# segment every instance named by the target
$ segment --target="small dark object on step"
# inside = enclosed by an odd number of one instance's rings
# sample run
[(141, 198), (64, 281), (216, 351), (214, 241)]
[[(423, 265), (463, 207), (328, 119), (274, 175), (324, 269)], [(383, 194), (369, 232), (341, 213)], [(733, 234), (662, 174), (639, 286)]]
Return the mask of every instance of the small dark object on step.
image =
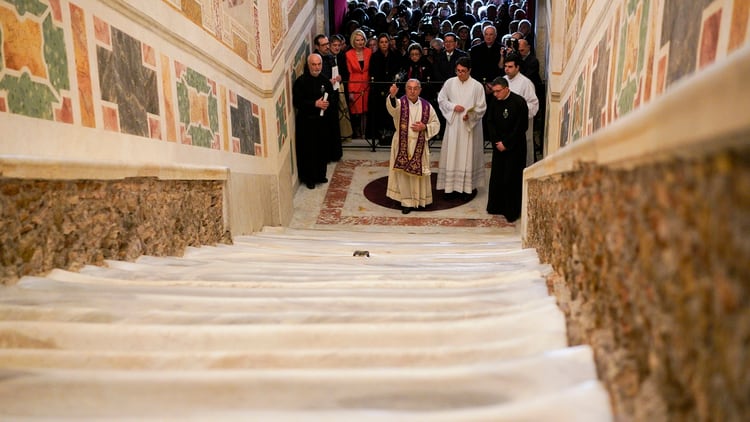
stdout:
[(363, 250), (355, 250), (353, 254), (353, 256), (358, 257), (362, 257), (362, 256), (366, 257), (370, 257), (369, 251)]

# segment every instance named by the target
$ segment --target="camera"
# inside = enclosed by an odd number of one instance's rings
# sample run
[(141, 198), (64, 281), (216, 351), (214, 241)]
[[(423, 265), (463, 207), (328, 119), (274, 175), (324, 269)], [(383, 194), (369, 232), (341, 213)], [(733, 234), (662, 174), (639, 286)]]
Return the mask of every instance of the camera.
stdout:
[(505, 47), (507, 48), (514, 51), (518, 51), (518, 43), (519, 45), (518, 39), (511, 37), (510, 37), (506, 40)]

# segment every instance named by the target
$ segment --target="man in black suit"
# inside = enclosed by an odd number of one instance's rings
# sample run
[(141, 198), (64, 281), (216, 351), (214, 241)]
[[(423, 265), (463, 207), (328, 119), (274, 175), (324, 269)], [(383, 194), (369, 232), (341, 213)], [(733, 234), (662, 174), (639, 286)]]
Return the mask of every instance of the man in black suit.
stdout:
[[(450, 78), (456, 76), (455, 68), (457, 60), (461, 57), (467, 57), (469, 53), (457, 48), (457, 35), (452, 32), (448, 32), (443, 36), (444, 48), (434, 59), (433, 70), (433, 80), (435, 84), (435, 92), (439, 92), (442, 88), (444, 82)], [(441, 140), (445, 129), (445, 119), (436, 104), (435, 109), (441, 124), (441, 128), (438, 136)]]
[[(502, 52), (501, 44), (497, 41), (497, 31), (494, 26), (488, 25), (483, 30), (483, 34), (484, 42), (473, 46), (469, 51), (469, 55), (473, 64), (471, 76), (482, 84), (485, 88), (487, 102), (491, 101), (491, 83), (496, 77), (504, 75), (504, 71), (501, 66)], [(487, 134), (487, 121), (488, 115), (484, 114), (483, 125), (484, 133)]]
[[(518, 40), (518, 52), (521, 56), (520, 71), (523, 75), (530, 79), (534, 86), (536, 95), (539, 101), (539, 110), (534, 119), (534, 132), (537, 132), (540, 140), (544, 132), (544, 120), (546, 104), (546, 91), (540, 73), (540, 65), (539, 61), (531, 51), (531, 46), (526, 38)], [(542, 155), (543, 146), (534, 141), (534, 158)]]

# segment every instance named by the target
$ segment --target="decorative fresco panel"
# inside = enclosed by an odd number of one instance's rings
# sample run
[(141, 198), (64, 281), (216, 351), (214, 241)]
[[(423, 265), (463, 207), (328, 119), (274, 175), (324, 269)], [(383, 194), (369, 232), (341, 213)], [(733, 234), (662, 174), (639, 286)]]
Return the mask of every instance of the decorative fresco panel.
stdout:
[(259, 37), (257, 21), (258, 11), (257, 4), (250, 0), (184, 0), (180, 1), (168, 0), (162, 0), (175, 8), (190, 21), (213, 36), (244, 60), (257, 67), (262, 67), (261, 60)]
[(281, 150), (289, 135), (288, 131), (287, 116), (287, 106), (286, 99), (287, 97), (286, 90), (283, 90), (279, 96), (276, 102), (276, 109), (277, 127), (276, 127), (278, 135), (278, 146), (279, 150)]
[(263, 156), (263, 147), (260, 134), (261, 133), (260, 120), (260, 110), (258, 106), (234, 92), (230, 91), (229, 95), (232, 147), (232, 151), (250, 155), (256, 155)]
[[(715, 62), (748, 42), (748, 21), (750, 17), (750, 2), (725, 0), (666, 0), (657, 2), (652, 0), (620, 0), (609, 22), (609, 28), (592, 51), (582, 58), (587, 63), (576, 77), (575, 84), (561, 102), (561, 131), (560, 144), (565, 145), (603, 127), (665, 92), (679, 79)], [(565, 0), (566, 12), (566, 28), (572, 32), (583, 17), (581, 8), (590, 9), (590, 0)], [(567, 33), (564, 43), (565, 54), (572, 52)]]
[(649, 0), (634, 1), (626, 1), (624, 21), (620, 31), (620, 43), (618, 47), (617, 58), (618, 65), (616, 69), (617, 77), (615, 87), (618, 100), (616, 104), (616, 115), (621, 116), (632, 110), (640, 104), (640, 93), (639, 88), (641, 88), (640, 78), (644, 69), (644, 58), (647, 50), (646, 37), (648, 24)]
[(100, 38), (96, 49), (99, 77), (99, 86), (101, 93), (101, 100), (116, 105), (120, 131), (129, 134), (148, 137), (161, 132), (152, 130), (150, 120), (160, 115), (157, 85), (157, 73), (154, 66), (144, 61), (143, 51), (144, 44), (116, 28), (110, 26), (109, 37), (111, 44), (105, 45)]
[(92, 89), (92, 81), (91, 68), (89, 62), (88, 37), (86, 32), (85, 11), (72, 3), (70, 6), (71, 26), (73, 37), (74, 57), (79, 99), (79, 107), (81, 115), (81, 124), (85, 127), (95, 127), (96, 125), (93, 94)]
[(179, 62), (175, 62), (176, 89), (178, 109), (178, 118), (181, 143), (196, 146), (200, 146), (215, 149), (220, 149), (220, 141), (218, 108), (217, 87), (214, 81)]
[[(91, 15), (78, 4), (67, 0), (0, 0), (0, 113), (11, 113), (150, 138), (233, 152), (229, 138), (238, 138), (236, 153), (265, 156), (267, 152), (262, 139), (264, 109), (235, 93), (234, 115), (231, 115), (226, 85), (195, 71), (189, 64), (177, 62), (170, 57), (170, 53), (134, 36), (126, 30), (112, 26), (105, 15)], [(164, 0), (188, 17), (229, 34), (231, 19), (220, 19), (225, 8), (245, 6), (252, 10), (251, 2), (243, 0)], [(204, 14), (206, 6), (212, 6), (211, 14)], [(282, 91), (283, 98), (289, 98), (289, 94)]]
[(569, 132), (570, 130), (570, 116), (571, 112), (570, 107), (570, 102), (571, 100), (569, 96), (568, 100), (563, 103), (560, 114), (561, 114), (560, 119), (561, 124), (560, 127), (560, 146), (564, 146), (570, 142)]
[(74, 119), (70, 89), (71, 85), (68, 58), (59, 0), (47, 2), (28, 0), (14, 2), (4, 1), (0, 2), (0, 44), (2, 48), (0, 54), (0, 111), (72, 124)]
[(610, 70), (609, 63), (611, 55), (611, 45), (610, 34), (608, 31), (602, 38), (594, 51), (592, 59), (590, 102), (592, 132), (606, 126), (607, 110), (608, 77)]
[(661, 47), (669, 43), (669, 49), (667, 71), (665, 78), (667, 87), (681, 78), (696, 71), (697, 57), (700, 51), (699, 44), (700, 36), (703, 26), (702, 22), (704, 9), (715, 0), (664, 0), (664, 7), (661, 29)]
[(273, 57), (276, 57), (281, 52), (279, 48), (282, 44), (283, 37), (286, 32), (286, 27), (283, 16), (281, 0), (269, 0), (268, 2), (270, 27), (271, 33), (271, 48)]

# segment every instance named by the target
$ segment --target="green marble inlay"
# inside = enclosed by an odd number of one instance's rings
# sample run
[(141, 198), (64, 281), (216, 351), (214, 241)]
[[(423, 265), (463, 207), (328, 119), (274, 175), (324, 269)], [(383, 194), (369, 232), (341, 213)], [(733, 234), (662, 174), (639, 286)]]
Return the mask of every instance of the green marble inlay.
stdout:
[(27, 13), (29, 13), (35, 16), (40, 16), (47, 10), (49, 6), (41, 1), (35, 0), (6, 0), (6, 2), (13, 5), (16, 9), (19, 15), (22, 16)]
[[(186, 126), (188, 135), (192, 138), (192, 145), (206, 147), (210, 148), (215, 135), (219, 130), (219, 108), (218, 101), (207, 78), (192, 69), (188, 68), (183, 74), (181, 79), (176, 83), (176, 87), (179, 116), (179, 121)], [(191, 106), (189, 98), (189, 91), (191, 88), (202, 94), (208, 95), (207, 101), (209, 124), (208, 128), (202, 127), (190, 121), (190, 114)]]
[(207, 147), (210, 148), (213, 137), (213, 133), (208, 129), (197, 126), (191, 126), (188, 130), (189, 135), (192, 139), (192, 145), (195, 146)]
[(187, 126), (190, 122), (190, 113), (189, 115), (190, 108), (188, 92), (188, 88), (186, 84), (182, 81), (178, 81), (176, 89), (178, 102), (179, 119), (181, 123)]
[(57, 98), (49, 87), (32, 81), (28, 73), (23, 73), (20, 78), (18, 77), (7, 75), (0, 80), (0, 90), (7, 90), (7, 96), (8, 108), (10, 112), (31, 117), (41, 118), (49, 120), (53, 120), (53, 110), (52, 103), (57, 102)]
[(215, 96), (210, 96), (208, 100), (209, 118), (209, 122), (210, 128), (212, 132), (217, 133), (219, 129), (218, 108), (218, 102)]
[(50, 83), (58, 92), (61, 90), (68, 90), (70, 86), (67, 57), (65, 51), (64, 33), (62, 29), (54, 26), (51, 15), (48, 15), (43, 24), (44, 48), (44, 55), (48, 70)]
[(188, 86), (195, 88), (200, 93), (210, 94), (210, 87), (205, 76), (196, 72), (192, 69), (188, 68), (184, 75), (184, 79)]
[[(5, 62), (3, 54), (3, 50), (4, 49), (0, 48), (0, 71), (3, 71), (4, 69), (4, 62)], [(3, 31), (0, 31), (0, 46), (4, 45), (3, 44)]]

